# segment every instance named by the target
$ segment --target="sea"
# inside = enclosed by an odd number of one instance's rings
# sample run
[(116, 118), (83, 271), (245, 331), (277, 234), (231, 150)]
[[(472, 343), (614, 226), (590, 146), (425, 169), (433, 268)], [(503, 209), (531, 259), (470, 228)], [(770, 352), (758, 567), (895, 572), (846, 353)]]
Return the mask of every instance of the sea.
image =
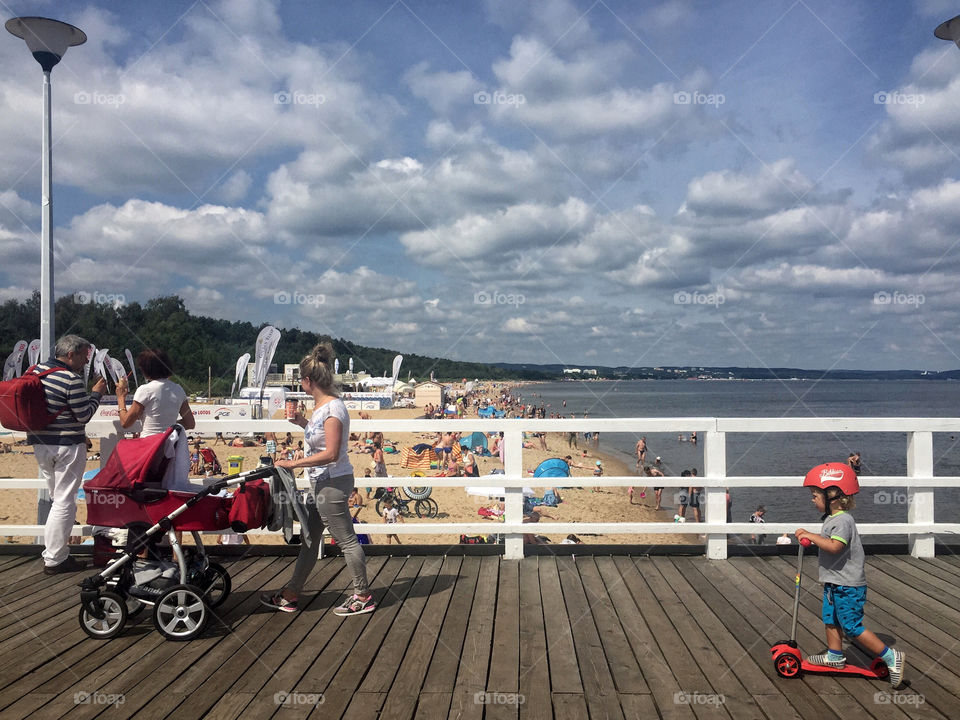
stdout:
[[(781, 381), (639, 380), (635, 381), (565, 381), (524, 385), (517, 389), (524, 403), (543, 404), (548, 412), (594, 418), (633, 417), (960, 417), (960, 382), (937, 380), (787, 380)], [(906, 475), (906, 433), (773, 433), (765, 434), (727, 433), (727, 474), (731, 476), (801, 476), (818, 463), (845, 460), (854, 451), (861, 452), (862, 476)], [(766, 508), (766, 522), (817, 522), (819, 518), (807, 489), (799, 488), (731, 488), (732, 520), (745, 523), (760, 504)], [(673, 433), (647, 433), (647, 464), (660, 455), (665, 475), (679, 475), (682, 470), (694, 468), (703, 473), (703, 447)], [(855, 516), (859, 522), (907, 522), (906, 488), (865, 488), (858, 495)], [(960, 435), (934, 433), (934, 475), (960, 476)], [(621, 458), (633, 468), (637, 433), (602, 433), (600, 450)], [(960, 516), (960, 488), (935, 488), (935, 521), (955, 523)], [(665, 488), (662, 506), (669, 511), (676, 507), (676, 489)], [(904, 543), (904, 536), (871, 536), (870, 542)], [(567, 446), (563, 440), (559, 454), (566, 454)]]

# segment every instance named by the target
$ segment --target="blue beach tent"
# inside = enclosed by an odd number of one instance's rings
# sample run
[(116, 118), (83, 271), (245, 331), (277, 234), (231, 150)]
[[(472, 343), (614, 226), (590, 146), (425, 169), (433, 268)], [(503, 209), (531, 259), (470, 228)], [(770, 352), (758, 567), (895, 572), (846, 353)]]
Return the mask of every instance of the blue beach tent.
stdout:
[(481, 453), (486, 453), (488, 450), (488, 444), (486, 435), (481, 432), (475, 432), (470, 435), (460, 439), (460, 443), (461, 447), (475, 452), (479, 447)]
[(564, 460), (560, 458), (551, 458), (544, 461), (538, 465), (533, 474), (534, 478), (547, 477), (570, 477), (570, 471), (568, 463)]

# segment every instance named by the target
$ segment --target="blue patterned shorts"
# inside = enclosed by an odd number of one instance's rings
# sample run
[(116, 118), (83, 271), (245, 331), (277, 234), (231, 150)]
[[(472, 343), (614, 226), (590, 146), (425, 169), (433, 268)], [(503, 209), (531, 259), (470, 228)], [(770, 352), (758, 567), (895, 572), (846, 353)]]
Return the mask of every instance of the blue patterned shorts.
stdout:
[(839, 627), (849, 638), (856, 638), (864, 632), (863, 617), (867, 591), (867, 586), (841, 586), (830, 583), (825, 583), (823, 593), (822, 618), (825, 625), (831, 625)]

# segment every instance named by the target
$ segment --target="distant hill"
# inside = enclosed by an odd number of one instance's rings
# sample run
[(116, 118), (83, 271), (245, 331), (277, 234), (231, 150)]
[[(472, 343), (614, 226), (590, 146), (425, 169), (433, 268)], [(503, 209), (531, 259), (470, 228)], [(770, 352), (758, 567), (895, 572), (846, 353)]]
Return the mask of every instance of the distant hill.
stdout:
[[(899, 380), (910, 379), (927, 380), (960, 379), (960, 370), (933, 372), (918, 370), (903, 370), (881, 371), (839, 369), (831, 370), (788, 368), (701, 367), (697, 366), (613, 367), (587, 364), (579, 365), (515, 363), (495, 363), (494, 366), (509, 372), (537, 372), (568, 379), (591, 379), (595, 378), (618, 379), (688, 379), (693, 378), (716, 379), (746, 379), (769, 380), (801, 379), (810, 380), (828, 379), (839, 380), (880, 379)], [(596, 376), (564, 373), (564, 369), (596, 370)]]
[[(176, 296), (154, 298), (143, 305), (132, 303), (117, 307), (106, 304), (78, 303), (73, 296), (63, 296), (55, 303), (55, 325), (58, 335), (69, 333), (81, 335), (100, 347), (111, 349), (111, 355), (122, 360), (124, 349), (129, 348), (134, 355), (149, 347), (164, 348), (170, 355), (176, 370), (175, 378), (190, 392), (206, 393), (208, 371), (211, 367), (213, 395), (229, 394), (237, 358), (245, 352), (253, 353), (257, 335), (263, 326), (192, 315), (186, 310), (183, 300)], [(355, 371), (379, 375), (390, 371), (397, 350), (367, 347), (342, 339), (296, 329), (281, 329), (281, 339), (273, 362), (280, 368), (286, 363), (297, 363), (317, 342), (328, 340), (332, 342), (343, 369), (352, 356)], [(432, 371), (438, 381), (459, 380), (464, 378), (536, 380), (555, 379), (556, 374), (533, 370), (529, 372), (405, 353), (401, 376), (428, 379)], [(0, 305), (0, 361), (12, 352), (15, 341), (35, 339), (39, 325), (40, 297), (37, 291), (26, 301), (10, 300)]]

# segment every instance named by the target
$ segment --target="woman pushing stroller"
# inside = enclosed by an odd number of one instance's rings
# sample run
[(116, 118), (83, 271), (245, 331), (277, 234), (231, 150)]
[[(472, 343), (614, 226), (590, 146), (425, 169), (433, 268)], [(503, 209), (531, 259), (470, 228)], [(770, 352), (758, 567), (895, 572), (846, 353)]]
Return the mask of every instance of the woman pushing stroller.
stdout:
[(300, 363), (301, 384), (304, 391), (314, 398), (315, 408), (309, 421), (299, 412), (291, 421), (305, 430), (305, 449), (303, 459), (278, 461), (275, 466), (292, 470), (304, 468), (310, 483), (310, 500), (307, 504), (309, 535), (318, 541), (301, 546), (291, 580), (282, 590), (260, 596), (261, 604), (284, 612), (295, 612), (298, 608), (299, 595), (317, 560), (323, 528), (327, 527), (342, 552), (353, 577), (354, 594), (333, 612), (341, 616), (369, 613), (376, 608), (367, 584), (365, 555), (355, 533), (347, 500), (354, 487), (353, 469), (348, 456), (349, 420), (348, 412), (335, 387), (333, 371), (334, 353), (330, 343), (323, 343), (316, 346)]

